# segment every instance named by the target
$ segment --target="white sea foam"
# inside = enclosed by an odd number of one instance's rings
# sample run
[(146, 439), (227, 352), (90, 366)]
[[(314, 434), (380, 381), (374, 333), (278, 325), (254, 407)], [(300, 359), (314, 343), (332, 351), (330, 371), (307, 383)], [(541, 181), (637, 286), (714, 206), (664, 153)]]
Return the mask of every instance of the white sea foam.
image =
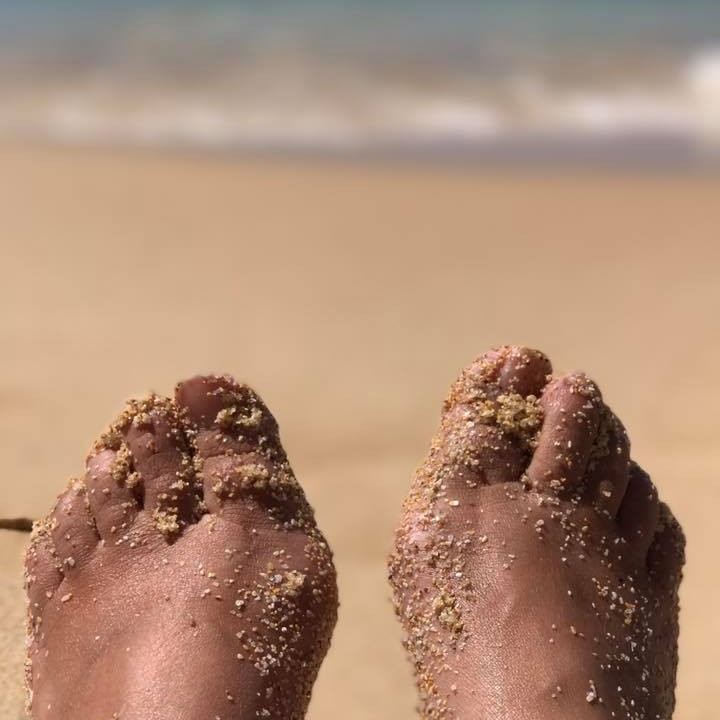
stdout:
[(209, 148), (304, 149), (358, 151), (399, 147), (421, 149), (446, 145), (481, 148), (528, 138), (577, 141), (633, 137), (678, 138), (709, 153), (720, 154), (720, 49), (710, 49), (690, 57), (684, 68), (661, 82), (608, 83), (582, 86), (562, 85), (535, 75), (515, 73), (493, 88), (465, 86), (440, 90), (416, 83), (405, 85), (379, 82), (345, 83), (338, 87), (297, 82), (290, 93), (282, 85), (282, 77), (266, 78), (258, 92), (257, 83), (239, 84), (231, 93), (210, 87), (201, 92), (180, 87), (122, 85), (115, 88), (107, 77), (100, 92), (94, 85), (77, 82), (14, 94), (12, 88), (3, 89), (4, 100), (0, 108), (0, 133), (45, 136), (64, 141), (147, 145), (181, 145)]

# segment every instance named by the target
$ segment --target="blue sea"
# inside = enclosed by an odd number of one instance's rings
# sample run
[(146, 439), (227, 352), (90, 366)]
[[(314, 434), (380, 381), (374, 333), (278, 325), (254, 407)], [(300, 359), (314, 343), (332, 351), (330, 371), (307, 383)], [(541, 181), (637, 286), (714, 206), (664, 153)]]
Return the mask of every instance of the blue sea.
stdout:
[(287, 151), (342, 153), (448, 153), (464, 156), (541, 154), (545, 151), (608, 154), (645, 153), (707, 158), (720, 156), (720, 0), (435, 0), (195, 0), (75, 0), (0, 0), (0, 136), (50, 139), (64, 142), (187, 147), (212, 150)]

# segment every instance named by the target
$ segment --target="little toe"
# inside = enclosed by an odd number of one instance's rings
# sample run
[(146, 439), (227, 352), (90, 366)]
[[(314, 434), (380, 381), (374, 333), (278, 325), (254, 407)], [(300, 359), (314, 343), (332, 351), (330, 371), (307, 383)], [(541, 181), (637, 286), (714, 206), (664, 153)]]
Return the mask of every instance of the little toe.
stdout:
[(545, 387), (540, 403), (544, 413), (544, 418), (534, 454), (527, 471), (527, 476), (531, 485), (540, 492), (553, 492), (565, 497), (578, 497), (583, 494), (586, 474), (596, 440), (603, 406), (601, 394), (597, 386), (582, 373), (576, 373), (554, 380)]
[(677, 592), (682, 578), (682, 571), (685, 561), (685, 536), (679, 523), (665, 503), (659, 503), (658, 522), (656, 530), (648, 551), (647, 563), (650, 576), (659, 595), (665, 597), (667, 607), (678, 604), (669, 601), (676, 599)]
[(651, 543), (654, 538), (659, 518), (659, 502), (657, 490), (647, 473), (635, 463), (631, 461), (629, 469), (629, 482), (621, 505), (617, 515), (617, 520), (630, 547), (634, 547), (639, 557), (646, 557)]
[(685, 560), (685, 538), (681, 527), (666, 504), (660, 503), (657, 529), (649, 549), (647, 559), (648, 573), (651, 585), (651, 603), (647, 610), (652, 617), (655, 630), (650, 641), (650, 657), (654, 656), (653, 669), (655, 680), (656, 694), (661, 704), (670, 710), (664, 717), (671, 717), (675, 702), (675, 686), (678, 656), (679, 612), (680, 612), (679, 589), (683, 574), (683, 567)]
[(615, 517), (622, 503), (628, 485), (630, 473), (630, 442), (623, 424), (608, 407), (603, 405), (596, 439), (591, 449), (584, 498), (587, 503), (592, 505), (601, 513), (611, 517)]
[(39, 523), (35, 526), (30, 543), (25, 555), (25, 585), (28, 601), (28, 618), (30, 635), (34, 635), (43, 610), (48, 602), (54, 595), (63, 580), (63, 576), (47, 523)]
[(50, 519), (50, 532), (60, 566), (66, 576), (72, 574), (93, 552), (97, 546), (99, 538), (90, 509), (87, 490), (85, 484), (78, 480), (72, 480), (65, 491), (58, 498)]

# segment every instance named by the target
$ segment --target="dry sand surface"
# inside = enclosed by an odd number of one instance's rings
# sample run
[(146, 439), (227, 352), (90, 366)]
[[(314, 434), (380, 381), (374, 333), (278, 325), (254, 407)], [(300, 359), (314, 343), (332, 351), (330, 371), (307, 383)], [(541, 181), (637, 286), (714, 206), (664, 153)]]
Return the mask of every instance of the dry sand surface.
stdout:
[[(436, 425), (440, 402), (460, 366), (491, 345), (510, 342), (534, 345), (548, 352), (558, 369), (582, 368), (596, 377), (633, 437), (635, 458), (649, 470), (688, 531), (689, 561), (683, 599), (678, 720), (706, 720), (715, 716), (720, 688), (720, 618), (714, 605), (720, 589), (720, 566), (712, 539), (718, 524), (718, 429), (720, 346), (719, 179), (697, 176), (560, 173), (245, 161), (82, 150), (0, 147), (0, 338), (0, 451), (3, 465), (0, 516), (43, 514), (66, 478), (78, 472), (91, 441), (131, 394), (170, 390), (177, 379), (201, 371), (228, 371), (254, 384), (279, 418), (286, 447), (337, 555), (341, 584), (341, 618), (331, 652), (321, 674), (310, 713), (311, 720), (410, 720), (415, 699), (384, 581), (384, 558), (403, 493)], [(21, 717), (20, 681), (23, 646), (20, 556), (25, 537), (0, 532), (0, 719)]]

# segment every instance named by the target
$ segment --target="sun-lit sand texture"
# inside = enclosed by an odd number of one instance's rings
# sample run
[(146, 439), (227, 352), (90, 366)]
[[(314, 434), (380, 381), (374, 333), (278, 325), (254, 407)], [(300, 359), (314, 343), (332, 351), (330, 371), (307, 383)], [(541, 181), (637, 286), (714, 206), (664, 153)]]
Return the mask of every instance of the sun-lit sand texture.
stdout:
[[(717, 520), (717, 368), (720, 361), (717, 207), (720, 179), (703, 175), (555, 173), (533, 170), (426, 169), (422, 167), (233, 161), (185, 156), (4, 146), (0, 149), (2, 220), (2, 284), (0, 288), (0, 444), (4, 473), (0, 517), (40, 516), (80, 465), (92, 440), (128, 396), (171, 392), (174, 380), (200, 372), (229, 372), (253, 384), (277, 415), (287, 451), (336, 555), (340, 585), (340, 621), (309, 712), (313, 720), (369, 718), (407, 720), (414, 717), (415, 692), (386, 582), (385, 558), (411, 476), (422, 459), (448, 386), (468, 360), (492, 345), (517, 342), (544, 349), (559, 372), (581, 368), (601, 381), (605, 399), (623, 420), (633, 441), (633, 457), (647, 469), (686, 530), (689, 551), (682, 602), (677, 720), (710, 718), (717, 697), (720, 623), (711, 603), (720, 588), (720, 569), (707, 536)], [(0, 531), (0, 719), (21, 718), (24, 604), (21, 587), (22, 532)]]

